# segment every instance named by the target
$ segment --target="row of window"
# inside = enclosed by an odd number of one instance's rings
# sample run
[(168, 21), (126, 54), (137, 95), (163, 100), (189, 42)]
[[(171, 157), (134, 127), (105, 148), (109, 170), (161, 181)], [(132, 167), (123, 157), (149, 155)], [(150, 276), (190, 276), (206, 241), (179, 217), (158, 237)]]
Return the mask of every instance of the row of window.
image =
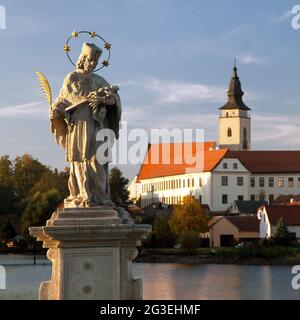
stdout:
[[(142, 185), (142, 192), (145, 193), (159, 191), (168, 190), (172, 190), (182, 188), (188, 188), (195, 187), (195, 179), (193, 178), (189, 178), (185, 179), (174, 179), (155, 182), (151, 183), (147, 183)], [(199, 186), (200, 187), (202, 187), (202, 180), (200, 176), (198, 180)]]
[[(285, 185), (285, 178), (283, 177), (278, 177), (277, 180), (277, 186), (280, 187), (284, 187)], [(288, 177), (287, 184), (288, 187), (294, 187), (296, 183), (295, 180), (296, 179), (292, 177)], [(268, 177), (268, 186), (270, 187), (274, 187), (275, 183), (275, 178), (273, 177)], [(265, 178), (263, 177), (259, 177), (258, 182), (258, 186), (261, 187), (265, 187)], [(256, 181), (255, 177), (251, 177), (250, 180), (250, 187), (255, 187), (256, 185)], [(297, 187), (300, 187), (300, 177), (298, 177), (297, 180)]]
[[(228, 169), (228, 163), (227, 162), (223, 162), (223, 169)], [(233, 169), (236, 169), (234, 170), (238, 169), (238, 163), (233, 163)]]
[[(277, 186), (280, 187), (284, 187), (285, 185), (285, 181), (284, 177), (278, 177), (277, 180)], [(288, 177), (287, 183), (288, 187), (294, 187), (295, 185), (295, 179), (292, 177)], [(224, 186), (228, 186), (228, 176), (222, 176), (221, 179), (221, 185)], [(270, 187), (274, 187), (275, 185), (275, 178), (273, 177), (269, 177), (268, 180), (268, 186)], [(263, 177), (259, 177), (258, 182), (258, 186), (261, 187), (265, 187), (265, 178)], [(237, 186), (242, 186), (244, 185), (244, 181), (243, 177), (237, 177)], [(250, 177), (250, 187), (255, 187), (256, 185), (256, 178), (254, 177)], [(297, 183), (297, 187), (300, 187), (300, 177), (298, 177)]]
[[(249, 196), (251, 201), (262, 200), (266, 200), (264, 194), (262, 194), (257, 197), (253, 194)], [(228, 204), (228, 195), (226, 194), (222, 194), (222, 204)], [(273, 194), (269, 194), (269, 203), (275, 202), (274, 201), (274, 196)], [(238, 195), (237, 200), (238, 201), (244, 201), (244, 196), (242, 195)]]
[[(228, 176), (222, 176), (221, 179), (221, 185), (224, 186), (228, 186)], [(239, 186), (243, 186), (244, 182), (244, 181), (243, 177), (237, 177), (237, 185)]]
[[(171, 196), (169, 197), (161, 197), (145, 199), (142, 199), (142, 205), (143, 207), (151, 204), (154, 203), (160, 202), (164, 204), (177, 205), (182, 204), (184, 196)], [(201, 204), (202, 200), (201, 194), (198, 198)]]

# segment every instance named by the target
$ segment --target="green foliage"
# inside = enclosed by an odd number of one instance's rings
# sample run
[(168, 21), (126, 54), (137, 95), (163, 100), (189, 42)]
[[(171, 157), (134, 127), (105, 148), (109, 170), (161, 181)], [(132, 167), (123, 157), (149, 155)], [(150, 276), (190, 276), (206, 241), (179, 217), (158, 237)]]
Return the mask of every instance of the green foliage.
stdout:
[(15, 178), (14, 179), (17, 196), (21, 199), (26, 199), (28, 196), (30, 191), (33, 187), (41, 178), (45, 173), (49, 173), (50, 169), (46, 166), (39, 162), (38, 160), (27, 154), (26, 154), (21, 157), (17, 157), (14, 162), (14, 174)]
[(16, 236), (16, 232), (14, 227), (10, 221), (9, 220), (5, 220), (3, 224), (1, 225), (0, 230), (0, 238), (2, 241), (6, 241), (15, 237)]
[(286, 245), (288, 241), (289, 236), (289, 232), (287, 227), (284, 222), (282, 218), (278, 221), (276, 228), (276, 231), (273, 237), (274, 240), (277, 245)]
[(268, 247), (264, 247), (257, 245), (259, 246), (248, 246), (237, 248), (220, 248), (216, 249), (216, 255), (225, 258), (233, 259), (248, 258), (257, 258), (272, 259), (283, 258), (297, 254), (297, 249), (293, 248), (280, 246)]
[(178, 237), (182, 237), (184, 233), (190, 231), (194, 231), (197, 233), (206, 232), (208, 229), (207, 225), (208, 221), (208, 218), (199, 202), (191, 196), (186, 196), (183, 201), (183, 205), (175, 206), (174, 211), (169, 221), (170, 227), (173, 233), (177, 235)]
[(158, 239), (173, 239), (176, 237), (175, 236), (172, 232), (170, 226), (168, 222), (170, 215), (167, 211), (166, 213), (161, 213), (158, 215), (156, 215), (153, 225), (153, 229), (152, 232), (154, 236)]
[(30, 200), (23, 215), (22, 220), (22, 232), (25, 238), (29, 238), (28, 228), (31, 226), (41, 226), (45, 225), (46, 221), (50, 218), (52, 213), (54, 212), (56, 208), (63, 198), (59, 193), (57, 189), (52, 189), (46, 192), (37, 192)]
[(128, 189), (127, 188), (129, 181), (129, 180), (124, 177), (120, 169), (116, 167), (115, 167), (111, 169), (109, 178), (110, 190), (111, 198), (114, 203), (118, 206), (124, 206), (128, 203), (129, 193)]
[(0, 157), (0, 215), (11, 213), (14, 211), (16, 202), (17, 202), (16, 191), (14, 187), (14, 176), (13, 165), (12, 161), (9, 160), (9, 156), (5, 155)]
[(38, 192), (46, 192), (51, 189), (56, 189), (59, 193), (62, 198), (66, 198), (69, 192), (68, 189), (68, 183), (69, 173), (66, 171), (58, 173), (56, 168), (54, 172), (50, 171), (45, 172), (41, 177), (28, 192), (28, 197), (30, 198), (36, 194)]
[(200, 242), (199, 238), (199, 234), (197, 232), (193, 231), (185, 231), (182, 237), (182, 246), (190, 251), (191, 249), (195, 249), (195, 248), (199, 247)]

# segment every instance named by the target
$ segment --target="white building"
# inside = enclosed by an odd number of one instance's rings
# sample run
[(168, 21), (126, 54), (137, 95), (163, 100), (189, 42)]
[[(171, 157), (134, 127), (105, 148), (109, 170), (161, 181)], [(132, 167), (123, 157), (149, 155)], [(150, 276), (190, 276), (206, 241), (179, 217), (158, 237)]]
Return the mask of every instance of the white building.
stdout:
[(300, 239), (300, 205), (286, 205), (284, 206), (264, 206), (259, 209), (257, 215), (260, 222), (260, 238), (264, 239), (264, 237), (268, 239), (275, 234), (277, 227), (278, 221), (282, 218), (283, 222), (286, 224), (288, 231), (294, 235), (296, 239)]
[[(279, 195), (300, 194), (300, 151), (250, 151), (251, 137), (251, 121), (249, 112), (250, 108), (245, 105), (242, 98), (243, 94), (237, 72), (236, 66), (234, 66), (233, 75), (230, 81), (227, 104), (220, 108), (219, 127), (219, 143), (220, 149), (216, 147), (216, 142), (206, 142), (202, 144), (203, 168), (194, 170), (190, 165), (178, 162), (178, 144), (161, 145), (149, 145), (148, 151), (137, 178), (137, 183), (140, 183), (142, 206), (146, 206), (154, 202), (161, 202), (171, 204), (179, 204), (185, 195), (191, 195), (200, 200), (202, 204), (207, 204), (212, 211), (225, 211), (237, 200), (260, 200), (265, 199), (272, 203)], [(162, 154), (166, 148), (170, 148), (171, 163), (167, 164), (162, 163)], [(197, 152), (197, 144), (193, 142), (191, 151), (193, 157)], [(154, 154), (159, 161), (155, 163), (148, 161)]]

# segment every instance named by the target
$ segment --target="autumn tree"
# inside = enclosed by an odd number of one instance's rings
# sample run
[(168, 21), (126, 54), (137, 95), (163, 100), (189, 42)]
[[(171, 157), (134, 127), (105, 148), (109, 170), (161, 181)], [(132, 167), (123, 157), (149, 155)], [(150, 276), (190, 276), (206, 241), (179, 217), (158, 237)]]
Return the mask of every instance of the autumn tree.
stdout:
[(187, 232), (195, 232), (198, 234), (202, 232), (206, 232), (208, 228), (207, 226), (208, 222), (208, 218), (204, 211), (204, 210), (199, 202), (191, 196), (186, 196), (183, 200), (183, 204), (174, 207), (173, 213), (169, 221), (170, 227), (172, 232), (182, 239)]

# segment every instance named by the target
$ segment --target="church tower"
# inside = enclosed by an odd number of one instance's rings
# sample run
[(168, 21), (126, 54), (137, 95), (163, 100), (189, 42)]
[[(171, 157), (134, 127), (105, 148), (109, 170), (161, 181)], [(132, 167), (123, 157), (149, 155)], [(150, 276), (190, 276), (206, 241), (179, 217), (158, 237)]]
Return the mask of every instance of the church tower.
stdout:
[(249, 150), (251, 143), (251, 125), (250, 114), (249, 112), (251, 109), (245, 105), (242, 98), (244, 94), (241, 88), (241, 83), (237, 74), (237, 68), (235, 62), (234, 64), (233, 73), (230, 81), (229, 88), (227, 93), (228, 97), (227, 103), (219, 109), (219, 148), (228, 148), (231, 150)]

